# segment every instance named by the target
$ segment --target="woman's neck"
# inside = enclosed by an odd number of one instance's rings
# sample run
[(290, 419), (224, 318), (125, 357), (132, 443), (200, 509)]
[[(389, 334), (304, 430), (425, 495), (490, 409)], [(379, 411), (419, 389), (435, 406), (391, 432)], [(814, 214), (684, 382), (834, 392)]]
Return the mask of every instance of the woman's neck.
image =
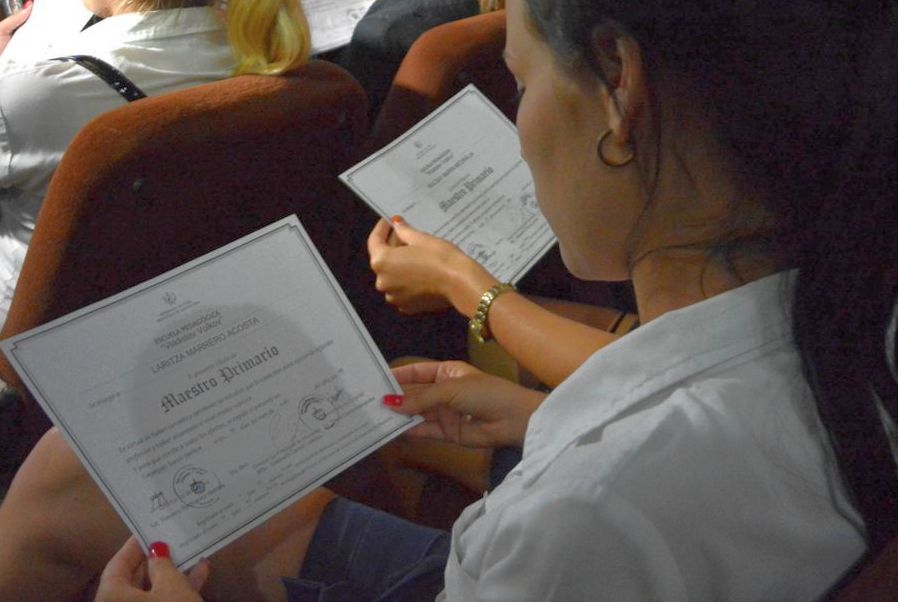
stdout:
[(774, 273), (782, 269), (775, 260), (768, 256), (739, 257), (738, 253), (731, 257), (705, 249), (670, 249), (658, 251), (646, 256), (634, 267), (632, 277), (640, 321), (646, 323), (670, 311), (688, 306)]
[(658, 158), (657, 175), (635, 238), (637, 242), (633, 250), (631, 275), (641, 322), (645, 323), (669, 311), (696, 303), (782, 269), (776, 252), (777, 222), (764, 203), (765, 192), (745, 176), (738, 162), (733, 160), (726, 144), (720, 141), (706, 121), (693, 118), (690, 111), (684, 110), (675, 115), (666, 115), (660, 148), (665, 149)]

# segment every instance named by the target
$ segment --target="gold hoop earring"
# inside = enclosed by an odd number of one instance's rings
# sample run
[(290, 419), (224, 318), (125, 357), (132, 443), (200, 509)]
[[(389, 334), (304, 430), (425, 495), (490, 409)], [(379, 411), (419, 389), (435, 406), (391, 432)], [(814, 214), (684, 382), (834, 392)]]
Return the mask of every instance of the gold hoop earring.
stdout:
[(612, 132), (613, 131), (609, 128), (601, 135), (597, 143), (597, 154), (601, 161), (607, 166), (613, 168), (623, 167), (631, 163), (635, 156), (635, 151), (630, 147), (628, 148), (629, 153), (623, 160), (617, 161), (609, 160), (603, 151), (603, 144)]

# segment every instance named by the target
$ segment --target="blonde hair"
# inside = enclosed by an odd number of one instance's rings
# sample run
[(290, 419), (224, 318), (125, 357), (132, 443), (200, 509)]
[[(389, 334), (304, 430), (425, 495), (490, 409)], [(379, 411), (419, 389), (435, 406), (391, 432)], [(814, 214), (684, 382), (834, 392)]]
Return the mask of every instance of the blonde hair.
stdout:
[(503, 9), (505, 8), (505, 0), (479, 0), (481, 13), (485, 13)]
[(309, 26), (299, 0), (227, 0), (226, 19), (228, 37), (237, 59), (235, 74), (245, 74), (249, 73), (269, 75), (279, 74), (304, 64), (308, 60), (311, 47), (311, 36)]
[(224, 12), (227, 35), (236, 59), (235, 75), (248, 74), (277, 75), (308, 62), (311, 48), (311, 35), (308, 23), (299, 0), (122, 0), (120, 5), (128, 10), (141, 12), (201, 6), (212, 6)]

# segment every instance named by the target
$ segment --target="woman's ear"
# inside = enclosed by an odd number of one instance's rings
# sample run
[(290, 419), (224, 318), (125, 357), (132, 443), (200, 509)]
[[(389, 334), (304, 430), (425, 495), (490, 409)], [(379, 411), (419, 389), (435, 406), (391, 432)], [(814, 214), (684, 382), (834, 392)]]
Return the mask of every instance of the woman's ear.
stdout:
[(640, 47), (632, 37), (621, 33), (620, 29), (610, 25), (599, 25), (592, 32), (593, 49), (596, 63), (603, 74), (605, 91), (602, 96), (608, 118), (608, 124), (617, 142), (628, 146), (632, 141), (634, 128), (647, 100), (645, 75)]

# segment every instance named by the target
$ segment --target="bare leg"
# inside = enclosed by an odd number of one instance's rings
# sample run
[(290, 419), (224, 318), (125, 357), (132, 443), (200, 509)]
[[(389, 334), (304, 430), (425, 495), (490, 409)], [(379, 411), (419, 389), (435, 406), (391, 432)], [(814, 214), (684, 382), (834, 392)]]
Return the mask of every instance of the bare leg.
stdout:
[(57, 431), (53, 429), (42, 437), (19, 470), (0, 509), (0, 599), (32, 600), (71, 599), (77, 596), (128, 536), (128, 531)]
[(211, 600), (251, 601), (255, 600), (276, 601), (286, 600), (286, 592), (280, 580), (282, 576), (296, 577), (301, 569), (308, 548), (320, 517), (328, 503), (337, 496), (325, 489), (319, 489), (298, 501), (214, 555), (210, 558), (212, 573), (210, 579), (202, 593)]
[[(0, 509), (0, 600), (76, 600), (130, 534), (124, 525), (56, 429), (51, 429), (36, 445), (18, 472)], [(321, 514), (334, 495), (328, 491), (319, 490), (299, 501), (212, 557), (212, 576), (203, 593), (216, 600), (281, 600), (285, 595), (278, 579), (281, 575), (295, 576), (299, 570)]]

